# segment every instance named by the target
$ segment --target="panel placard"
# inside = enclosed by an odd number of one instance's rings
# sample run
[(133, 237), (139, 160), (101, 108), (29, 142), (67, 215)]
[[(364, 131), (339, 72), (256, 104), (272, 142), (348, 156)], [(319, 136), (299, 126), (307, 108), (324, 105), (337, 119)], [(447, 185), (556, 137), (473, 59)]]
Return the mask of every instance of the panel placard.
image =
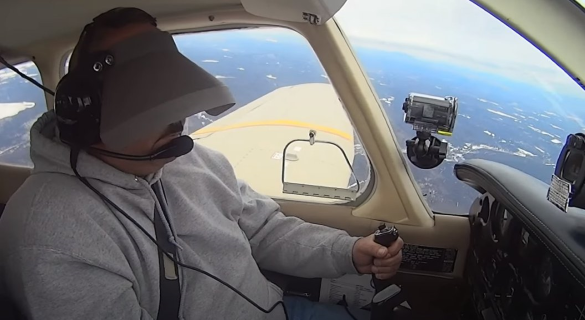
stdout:
[(421, 246), (409, 244), (405, 244), (402, 250), (402, 255), (403, 259), (400, 269), (409, 270), (439, 272), (449, 273), (453, 272), (458, 249), (448, 248), (442, 248)]

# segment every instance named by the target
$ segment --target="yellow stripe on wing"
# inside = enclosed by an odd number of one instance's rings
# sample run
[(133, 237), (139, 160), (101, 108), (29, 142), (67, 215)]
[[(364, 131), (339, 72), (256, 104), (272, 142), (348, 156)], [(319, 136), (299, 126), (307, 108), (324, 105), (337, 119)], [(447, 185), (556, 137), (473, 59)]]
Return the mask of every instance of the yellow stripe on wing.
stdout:
[(312, 129), (317, 131), (317, 133), (324, 132), (335, 135), (350, 141), (353, 137), (353, 135), (337, 129), (325, 126), (308, 123), (299, 121), (291, 120), (270, 120), (268, 121), (261, 121), (241, 123), (232, 125), (215, 127), (204, 127), (189, 135), (194, 138), (196, 135), (213, 133), (217, 132), (243, 128), (263, 126), (283, 126), (303, 128)]

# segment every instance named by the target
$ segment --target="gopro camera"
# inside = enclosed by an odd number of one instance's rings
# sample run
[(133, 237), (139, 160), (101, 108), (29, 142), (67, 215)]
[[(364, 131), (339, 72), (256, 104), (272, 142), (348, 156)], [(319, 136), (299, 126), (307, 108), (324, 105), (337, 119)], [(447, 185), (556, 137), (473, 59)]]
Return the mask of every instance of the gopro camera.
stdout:
[(557, 160), (554, 174), (551, 181), (547, 195), (548, 200), (564, 211), (569, 207), (577, 207), (585, 210), (585, 191), (584, 187), (585, 177), (585, 135), (581, 133), (569, 134)]
[(438, 133), (444, 135), (450, 135), (453, 131), (458, 110), (458, 99), (452, 96), (442, 97), (416, 93), (410, 93), (403, 103), (403, 110), (405, 113), (404, 122), (413, 125), (413, 130), (418, 132), (433, 133)]
[(441, 164), (447, 156), (448, 148), (448, 143), (437, 138), (432, 134), (437, 133), (442, 135), (451, 136), (453, 131), (458, 110), (458, 99), (452, 96), (440, 97), (417, 93), (410, 93), (404, 102), (402, 108), (405, 114), (404, 119), (405, 123), (412, 124), (413, 128), (416, 132), (416, 137), (406, 141), (407, 158), (417, 167), (423, 169), (429, 169), (434, 168)]

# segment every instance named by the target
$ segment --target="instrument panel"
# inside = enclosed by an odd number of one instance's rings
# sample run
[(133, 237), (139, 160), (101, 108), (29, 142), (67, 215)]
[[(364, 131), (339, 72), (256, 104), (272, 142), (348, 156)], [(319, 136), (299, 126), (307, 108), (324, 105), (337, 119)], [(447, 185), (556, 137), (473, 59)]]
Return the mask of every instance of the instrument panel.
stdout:
[(585, 320), (585, 288), (531, 230), (526, 227), (516, 216), (496, 199), (487, 193), (476, 199), (470, 214), (471, 234), (471, 249), (467, 263), (468, 279), (472, 288), (472, 300), (478, 319), (510, 319), (527, 320), (538, 319)]

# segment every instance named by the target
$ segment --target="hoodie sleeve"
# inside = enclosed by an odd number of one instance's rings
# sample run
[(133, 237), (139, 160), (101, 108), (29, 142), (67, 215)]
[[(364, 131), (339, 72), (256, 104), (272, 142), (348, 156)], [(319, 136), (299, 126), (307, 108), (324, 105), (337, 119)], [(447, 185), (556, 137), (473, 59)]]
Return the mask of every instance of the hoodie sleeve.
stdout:
[(8, 286), (20, 308), (27, 311), (27, 319), (32, 320), (42, 319), (47, 320), (86, 319), (121, 319), (150, 320), (154, 319), (140, 305), (136, 296), (131, 282), (119, 275), (79, 258), (48, 248), (22, 248), (8, 259), (7, 274)]
[(348, 273), (357, 273), (353, 263), (352, 254), (353, 244), (360, 238), (350, 236), (344, 231), (306, 222), (296, 217), (287, 217), (281, 212), (278, 204), (270, 198), (257, 193), (247, 184), (240, 180), (238, 184), (244, 207), (238, 223), (248, 238), (251, 245), (253, 256), (261, 268), (294, 276), (307, 277), (336, 278)]

